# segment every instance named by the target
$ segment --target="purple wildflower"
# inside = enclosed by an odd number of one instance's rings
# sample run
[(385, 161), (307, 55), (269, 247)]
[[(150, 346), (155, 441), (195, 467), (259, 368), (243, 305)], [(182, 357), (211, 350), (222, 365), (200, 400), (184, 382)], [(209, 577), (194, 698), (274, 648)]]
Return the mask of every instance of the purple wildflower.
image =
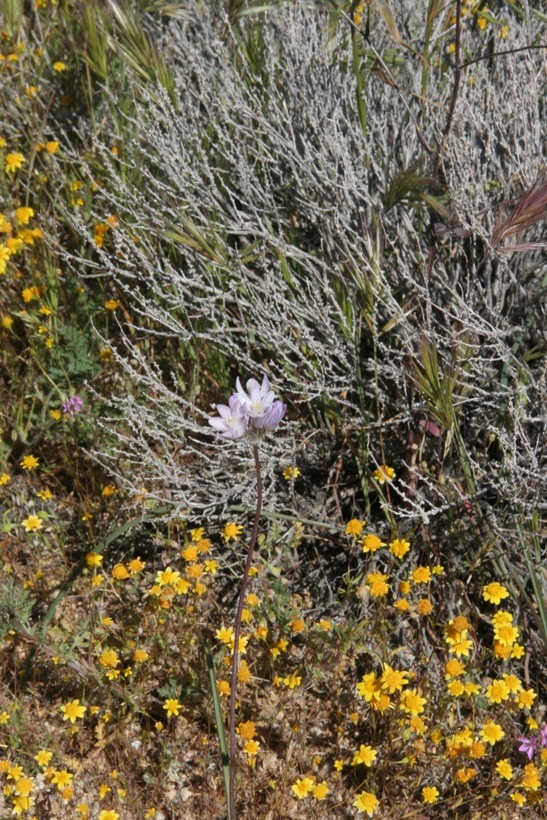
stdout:
[(218, 417), (210, 418), (209, 423), (222, 437), (230, 439), (238, 439), (245, 436), (248, 420), (243, 407), (238, 398), (237, 394), (234, 394), (230, 397), (228, 405), (216, 405), (219, 415)]
[(72, 417), (83, 410), (83, 400), (78, 394), (68, 399), (63, 405), (61, 409), (64, 414)]
[(263, 418), (274, 402), (276, 396), (270, 388), (268, 377), (264, 376), (261, 386), (256, 379), (249, 379), (247, 382), (247, 391), (244, 390), (238, 377), (236, 381), (237, 393), (239, 400), (244, 407), (247, 415), (251, 418), (259, 419)]
[(542, 747), (543, 747), (547, 746), (547, 724), (545, 724), (541, 730), (540, 733), (540, 742)]
[(531, 737), (520, 737), (516, 739), (521, 743), (518, 750), (524, 753), (528, 756), (529, 760), (533, 759), (534, 755), (538, 748), (538, 742), (537, 738)]
[(264, 376), (261, 384), (255, 379), (249, 379), (246, 384), (247, 390), (244, 389), (238, 377), (236, 381), (237, 392), (230, 397), (228, 406), (224, 405), (215, 405), (220, 416), (208, 419), (210, 425), (225, 438), (238, 439), (247, 436), (256, 440), (266, 433), (274, 430), (283, 418), (286, 412), (286, 405), (276, 398), (275, 393), (271, 390), (268, 378)]

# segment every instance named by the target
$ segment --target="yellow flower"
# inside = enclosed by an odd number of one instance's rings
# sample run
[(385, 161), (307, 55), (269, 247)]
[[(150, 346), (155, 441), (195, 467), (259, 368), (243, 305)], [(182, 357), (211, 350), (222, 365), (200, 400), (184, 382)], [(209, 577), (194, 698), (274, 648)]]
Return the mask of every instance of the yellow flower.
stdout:
[(527, 708), (531, 708), (532, 705), (537, 696), (534, 690), (530, 689), (521, 691), (518, 695), (517, 702), (521, 709)]
[(109, 497), (115, 495), (118, 491), (115, 485), (111, 484), (107, 484), (102, 490), (101, 495), (104, 497)]
[(366, 584), (369, 589), (371, 594), (375, 597), (383, 597), (389, 592), (389, 585), (386, 583), (389, 576), (378, 572), (368, 573), (366, 577)]
[(510, 797), (517, 805), (522, 806), (526, 803), (526, 799), (524, 795), (518, 792), (515, 792), (510, 795)]
[(514, 643), (511, 648), (510, 658), (519, 660), (525, 655), (525, 650), (523, 646), (517, 643)]
[(383, 485), (386, 481), (389, 482), (395, 477), (395, 470), (388, 466), (382, 465), (374, 471), (373, 476), (378, 482)]
[(511, 780), (513, 776), (513, 770), (511, 765), (508, 759), (503, 759), (497, 762), (496, 769), (498, 775), (502, 778), (507, 780)]
[(325, 799), (329, 791), (326, 781), (322, 781), (315, 786), (312, 792), (314, 799), (321, 800)]
[(27, 288), (22, 291), (22, 297), (24, 302), (27, 303), (40, 298), (41, 293), (39, 287), (30, 287), (32, 288)]
[(4, 711), (0, 713), (0, 725), (4, 725), (9, 722), (11, 716), (9, 712)]
[(445, 674), (449, 677), (459, 677), (465, 673), (465, 668), (460, 660), (454, 659), (450, 659), (445, 665)]
[(86, 561), (87, 565), (91, 568), (100, 566), (103, 560), (103, 556), (101, 554), (94, 552), (89, 552), (86, 556)]
[(14, 173), (17, 169), (21, 168), (23, 163), (26, 161), (25, 157), (20, 153), (16, 152), (14, 153), (8, 153), (6, 157), (5, 164), (5, 169), (6, 173)]
[(115, 565), (112, 569), (112, 578), (119, 580), (123, 580), (129, 577), (130, 573), (129, 572), (123, 563), (120, 563)]
[(500, 725), (489, 720), (483, 727), (479, 733), (484, 740), (491, 745), (493, 745), (504, 737), (505, 733)]
[(406, 553), (410, 550), (410, 542), (404, 539), (395, 539), (390, 542), (389, 549), (392, 554), (397, 558), (402, 559)]
[(17, 780), (24, 776), (24, 772), (22, 767), (17, 765), (10, 765), (8, 769), (7, 779)]
[(230, 694), (230, 683), (226, 680), (219, 680), (217, 686), (220, 695), (222, 696), (226, 696)]
[(377, 535), (373, 534), (368, 534), (361, 539), (362, 551), (366, 553), (369, 552), (373, 553), (382, 547), (386, 546), (386, 543), (381, 540)]
[(520, 783), (520, 787), (534, 791), (541, 787), (541, 782), (539, 769), (537, 767), (534, 763), (529, 763), (524, 768), (524, 772)]
[(176, 699), (170, 698), (165, 701), (163, 707), (167, 713), (168, 719), (173, 715), (178, 716), (179, 710), (183, 707)]
[(40, 750), (34, 757), (40, 767), (46, 767), (48, 766), (53, 755), (53, 753), (45, 750)]
[(66, 704), (61, 706), (60, 708), (63, 713), (63, 720), (69, 720), (73, 725), (76, 720), (83, 717), (86, 711), (86, 707), (80, 704), (79, 698)]
[(369, 702), (374, 698), (379, 699), (381, 695), (382, 684), (382, 680), (373, 673), (368, 673), (363, 676), (361, 682), (356, 685), (357, 690), (359, 695)]
[(408, 683), (408, 672), (394, 669), (388, 664), (385, 664), (383, 674), (381, 678), (381, 688), (392, 694), (403, 689)]
[(503, 646), (512, 646), (516, 641), (519, 636), (519, 629), (518, 627), (506, 624), (495, 625), (494, 632), (497, 642)]
[(32, 207), (26, 207), (22, 206), (17, 208), (15, 212), (15, 216), (18, 222), (25, 225), (29, 223), (30, 219), (36, 215)]
[(46, 151), (51, 154), (55, 154), (57, 151), (59, 147), (59, 142), (57, 141), (48, 141), (46, 144)]
[(358, 536), (363, 528), (365, 522), (358, 519), (351, 519), (347, 524), (345, 528), (345, 533), (350, 535)]
[(422, 787), (422, 798), (424, 803), (431, 804), (436, 802), (440, 793), (436, 787)]
[(66, 64), (62, 61), (55, 61), (52, 66), (53, 70), (60, 73), (66, 70)]
[(55, 771), (51, 782), (57, 786), (60, 791), (66, 786), (70, 785), (74, 775), (66, 770), (61, 771)]
[(254, 740), (248, 740), (244, 745), (244, 749), (245, 753), (249, 756), (253, 756), (257, 754), (260, 745), (258, 741)]
[(34, 802), (32, 797), (25, 796), (21, 795), (17, 795), (14, 799), (13, 806), (12, 810), (14, 814), (19, 815), (30, 810)]
[(251, 740), (255, 737), (256, 731), (256, 724), (252, 721), (247, 721), (240, 724), (236, 729), (237, 734), (244, 739)]
[(33, 789), (34, 785), (33, 779), (29, 777), (23, 777), (16, 781), (14, 791), (15, 793), (24, 797), (28, 797)]
[(379, 805), (379, 801), (374, 794), (364, 791), (357, 795), (353, 805), (358, 811), (366, 813), (369, 816), (373, 816)]
[(503, 701), (508, 699), (510, 694), (510, 690), (504, 680), (494, 680), (487, 689), (485, 695), (490, 702), (499, 704)]
[(411, 572), (411, 577), (414, 583), (418, 584), (422, 584), (429, 583), (431, 579), (431, 571), (429, 567), (423, 566), (419, 566)]
[(24, 527), (27, 532), (30, 532), (38, 530), (42, 528), (42, 520), (36, 516), (32, 515), (26, 519), (22, 522)]
[(222, 535), (225, 541), (236, 540), (243, 531), (243, 527), (234, 522), (231, 522), (226, 524), (223, 528)]
[(412, 716), (409, 721), (409, 725), (412, 730), (418, 734), (425, 734), (426, 730), (427, 730), (427, 726), (425, 722), (421, 717), (417, 716)]
[(358, 751), (354, 753), (352, 761), (352, 765), (357, 765), (361, 763), (368, 767), (370, 767), (377, 757), (377, 752), (369, 746), (361, 745)]
[(305, 622), (303, 618), (292, 619), (291, 626), (291, 630), (293, 634), (304, 632), (306, 628)]
[(129, 571), (133, 574), (143, 570), (147, 563), (143, 561), (137, 557), (128, 562), (127, 567)]
[(26, 470), (32, 470), (39, 466), (39, 459), (32, 455), (27, 455), (22, 459), (21, 463), (21, 467)]
[(142, 663), (146, 661), (150, 655), (146, 650), (138, 649), (133, 652), (133, 660), (137, 663)]
[(116, 651), (112, 649), (105, 649), (101, 654), (98, 659), (99, 663), (105, 668), (113, 668), (119, 666), (120, 660)]
[(464, 692), (465, 688), (461, 681), (457, 680), (453, 680), (447, 686), (448, 690), (452, 696), (457, 697), (461, 696)]
[(238, 680), (244, 683), (248, 682), (251, 678), (251, 673), (248, 665), (245, 660), (241, 660), (240, 667), (237, 676)]
[(103, 799), (106, 795), (107, 794), (112, 791), (111, 787), (105, 784), (103, 784), (98, 787), (99, 795), (99, 799)]
[(306, 777), (298, 780), (292, 785), (291, 789), (298, 799), (303, 799), (314, 789), (315, 785), (315, 778)]
[(420, 715), (424, 710), (424, 706), (427, 702), (427, 699), (421, 697), (416, 689), (407, 689), (402, 692), (400, 702), (400, 708), (407, 713), (414, 715)]
[(420, 615), (426, 616), (430, 614), (433, 609), (433, 605), (429, 599), (424, 598), (417, 601), (417, 610)]
[(512, 693), (516, 693), (522, 691), (522, 683), (516, 675), (510, 674), (504, 674), (502, 677), (506, 685)]
[(483, 597), (486, 601), (497, 605), (504, 599), (508, 597), (509, 593), (506, 588), (497, 582), (492, 582), (484, 587), (482, 593)]
[(176, 570), (172, 570), (171, 566), (166, 568), (166, 569), (157, 573), (156, 578), (156, 583), (161, 587), (177, 583), (180, 579), (180, 573)]
[(118, 308), (119, 308), (121, 304), (119, 301), (120, 300), (112, 299), (104, 303), (104, 307), (108, 310), (110, 311), (114, 311)]
[(295, 479), (299, 477), (301, 473), (298, 467), (293, 467), (291, 466), (284, 469), (282, 474), (284, 478), (288, 481)]
[(45, 490), (42, 490), (37, 493), (37, 497), (45, 501), (49, 500), (53, 497), (53, 493), (48, 489), (43, 489)]

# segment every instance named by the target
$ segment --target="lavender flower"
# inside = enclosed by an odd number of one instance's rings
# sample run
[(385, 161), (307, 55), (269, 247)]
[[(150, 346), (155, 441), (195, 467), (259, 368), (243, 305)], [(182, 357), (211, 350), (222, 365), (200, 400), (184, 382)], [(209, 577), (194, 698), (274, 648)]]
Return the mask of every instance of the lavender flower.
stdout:
[(210, 425), (219, 432), (222, 437), (230, 439), (238, 439), (245, 436), (248, 420), (245, 411), (238, 398), (237, 394), (234, 394), (230, 397), (228, 405), (216, 405), (220, 417), (215, 417), (208, 420)]
[(76, 394), (76, 395), (68, 399), (63, 404), (61, 409), (64, 414), (73, 417), (78, 413), (82, 411), (83, 407), (83, 401), (80, 395)]
[(236, 379), (237, 394), (240, 401), (249, 417), (259, 419), (263, 417), (275, 401), (275, 393), (269, 389), (270, 385), (267, 376), (263, 376), (262, 386), (254, 379), (247, 380), (247, 392), (244, 391), (239, 378)]
[(275, 393), (271, 390), (268, 378), (264, 375), (262, 385), (255, 379), (248, 379), (245, 391), (238, 376), (236, 383), (237, 392), (230, 397), (228, 406), (224, 405), (215, 405), (220, 416), (208, 419), (210, 425), (219, 432), (222, 437), (233, 439), (239, 439), (245, 436), (255, 440), (264, 434), (273, 431), (283, 418), (286, 412), (286, 405), (276, 398)]

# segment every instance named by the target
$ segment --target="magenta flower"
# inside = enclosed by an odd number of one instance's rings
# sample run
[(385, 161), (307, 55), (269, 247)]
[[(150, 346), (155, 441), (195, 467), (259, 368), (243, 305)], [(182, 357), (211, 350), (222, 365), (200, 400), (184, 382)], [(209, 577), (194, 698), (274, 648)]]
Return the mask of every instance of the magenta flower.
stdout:
[(518, 750), (524, 753), (528, 756), (529, 760), (533, 759), (534, 755), (538, 748), (538, 743), (537, 738), (531, 737), (520, 737), (516, 739), (521, 743)]
[(63, 413), (72, 417), (83, 410), (83, 400), (78, 394), (68, 399), (61, 407)]

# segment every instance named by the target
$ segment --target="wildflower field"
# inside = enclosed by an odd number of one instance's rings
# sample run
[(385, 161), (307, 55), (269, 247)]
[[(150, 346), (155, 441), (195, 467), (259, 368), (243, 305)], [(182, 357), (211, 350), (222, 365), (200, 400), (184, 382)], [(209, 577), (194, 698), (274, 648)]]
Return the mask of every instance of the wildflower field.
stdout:
[(0, 820), (16, 816), (41, 820), (283, 820), (290, 818), (536, 818), (547, 817), (547, 352), (546, 157), (547, 5), (535, 0), (0, 0)]

